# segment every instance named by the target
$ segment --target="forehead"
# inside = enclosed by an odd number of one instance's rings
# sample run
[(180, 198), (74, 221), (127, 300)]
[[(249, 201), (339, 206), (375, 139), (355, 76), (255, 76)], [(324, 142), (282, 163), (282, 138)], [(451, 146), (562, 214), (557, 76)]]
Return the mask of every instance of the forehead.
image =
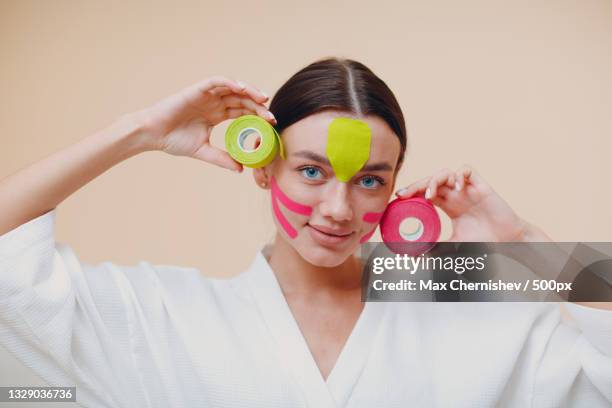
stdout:
[(388, 161), (394, 168), (399, 157), (400, 147), (399, 139), (383, 119), (370, 115), (363, 117), (340, 111), (324, 111), (309, 116), (293, 124), (282, 132), (281, 137), (287, 156), (295, 152), (303, 150), (309, 150), (325, 156), (328, 134), (328, 128), (332, 121), (339, 117), (344, 117), (361, 120), (369, 125), (371, 132), (370, 158), (367, 163), (375, 162)]

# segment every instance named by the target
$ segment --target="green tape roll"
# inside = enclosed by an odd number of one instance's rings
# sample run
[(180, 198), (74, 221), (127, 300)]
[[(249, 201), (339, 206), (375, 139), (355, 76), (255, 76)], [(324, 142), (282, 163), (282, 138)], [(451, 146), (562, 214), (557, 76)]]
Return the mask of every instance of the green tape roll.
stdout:
[[(262, 167), (270, 163), (276, 156), (279, 152), (284, 159), (284, 153), (280, 137), (272, 125), (265, 120), (258, 116), (252, 115), (245, 115), (234, 120), (227, 129), (225, 135), (225, 141), (226, 149), (232, 158), (238, 162), (248, 167), (255, 168)], [(259, 146), (254, 149), (249, 149), (244, 146), (247, 137), (254, 133), (258, 134), (261, 140)]]

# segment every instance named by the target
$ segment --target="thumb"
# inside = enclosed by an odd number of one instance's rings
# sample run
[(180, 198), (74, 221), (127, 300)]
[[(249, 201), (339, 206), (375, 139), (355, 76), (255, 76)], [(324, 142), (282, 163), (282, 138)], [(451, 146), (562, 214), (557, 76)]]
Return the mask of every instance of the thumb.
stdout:
[(226, 152), (218, 148), (214, 147), (207, 143), (199, 148), (191, 157), (200, 160), (210, 163), (223, 168), (237, 172), (242, 172), (243, 168), (242, 164), (237, 162)]

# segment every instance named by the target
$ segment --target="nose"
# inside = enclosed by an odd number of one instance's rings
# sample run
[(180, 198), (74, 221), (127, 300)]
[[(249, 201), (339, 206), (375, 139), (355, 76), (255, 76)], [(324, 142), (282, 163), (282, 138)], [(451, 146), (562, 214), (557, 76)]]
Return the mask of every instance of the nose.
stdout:
[(350, 221), (353, 216), (353, 211), (350, 203), (349, 188), (347, 184), (348, 183), (336, 181), (331, 183), (328, 189), (326, 189), (325, 194), (320, 204), (320, 211), (323, 216), (329, 217), (338, 222), (343, 222)]

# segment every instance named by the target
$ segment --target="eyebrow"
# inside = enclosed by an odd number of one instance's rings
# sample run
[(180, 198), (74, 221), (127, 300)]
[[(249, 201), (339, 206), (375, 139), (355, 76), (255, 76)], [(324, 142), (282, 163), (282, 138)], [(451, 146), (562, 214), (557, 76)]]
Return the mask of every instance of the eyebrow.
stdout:
[[(294, 156), (309, 159), (327, 166), (331, 167), (329, 160), (325, 157), (311, 151), (303, 150), (293, 153), (292, 156)], [(360, 169), (360, 172), (371, 171), (392, 171), (393, 169), (389, 163), (385, 162), (381, 162), (377, 163), (373, 163), (365, 166)]]

